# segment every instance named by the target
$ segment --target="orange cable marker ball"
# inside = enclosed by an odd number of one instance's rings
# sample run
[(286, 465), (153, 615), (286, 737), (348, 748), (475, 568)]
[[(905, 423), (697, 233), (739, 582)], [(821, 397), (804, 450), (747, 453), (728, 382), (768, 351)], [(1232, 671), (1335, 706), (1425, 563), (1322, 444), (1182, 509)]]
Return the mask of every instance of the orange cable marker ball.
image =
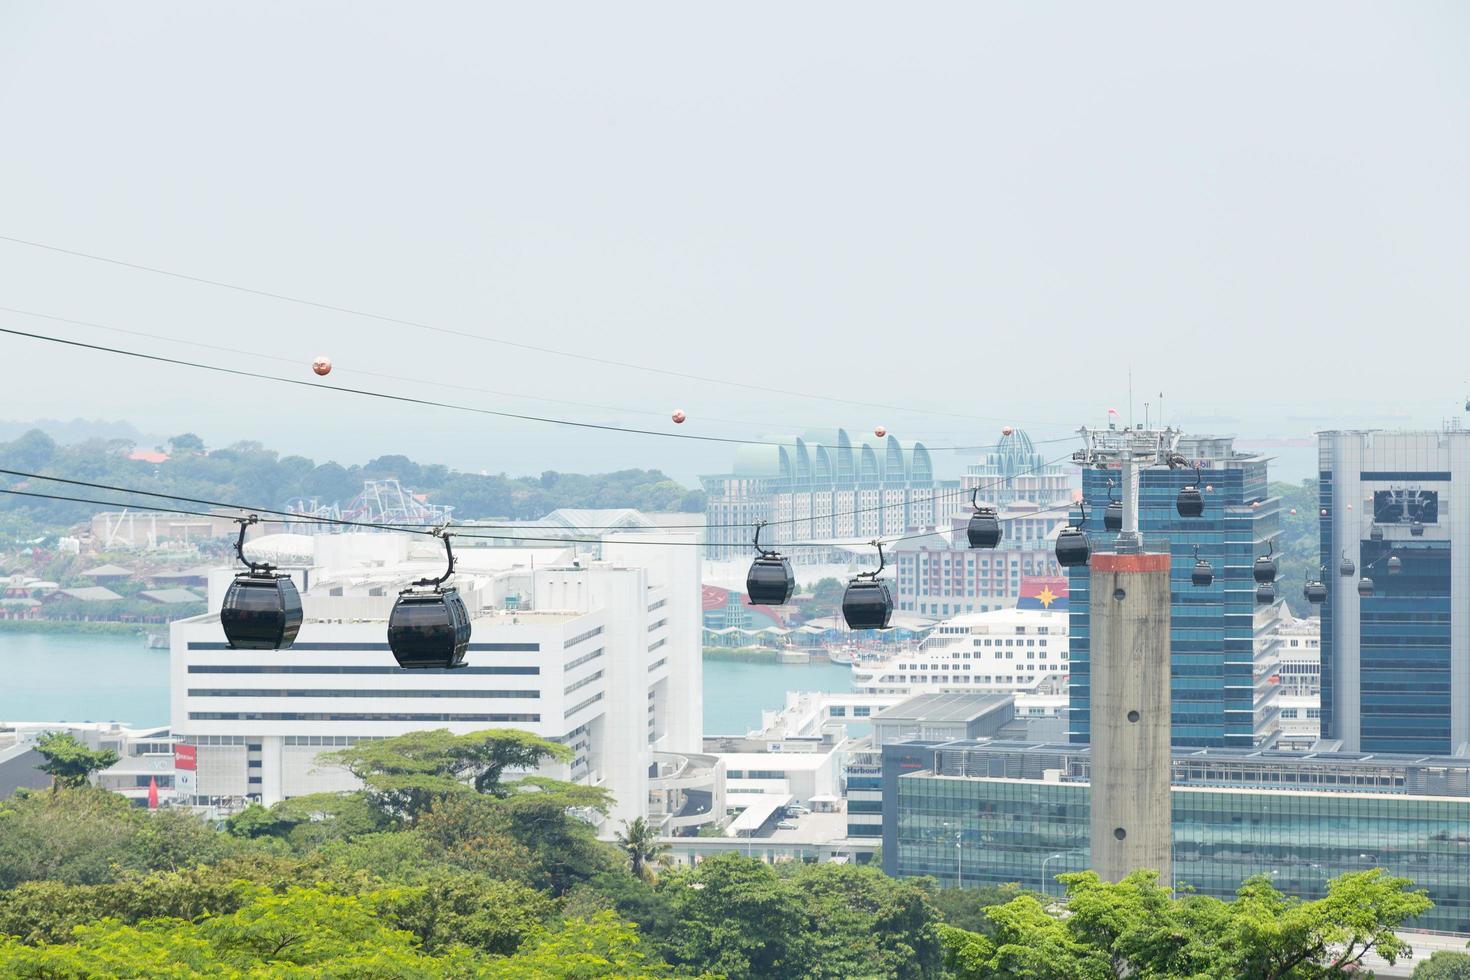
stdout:
[(1012, 435), (1014, 431), (1013, 427), (1009, 425), (1005, 425), (1002, 430), (1002, 435), (1008, 437)]
[(880, 424), (874, 429), (874, 433), (878, 438), (882, 438), (886, 436), (887, 432), (886, 428)]
[(673, 422), (677, 424), (681, 424), (686, 421), (687, 415), (682, 409), (676, 409), (671, 416)]
[(325, 376), (329, 374), (332, 369), (332, 363), (329, 357), (319, 356), (312, 363), (312, 370), (319, 376)]

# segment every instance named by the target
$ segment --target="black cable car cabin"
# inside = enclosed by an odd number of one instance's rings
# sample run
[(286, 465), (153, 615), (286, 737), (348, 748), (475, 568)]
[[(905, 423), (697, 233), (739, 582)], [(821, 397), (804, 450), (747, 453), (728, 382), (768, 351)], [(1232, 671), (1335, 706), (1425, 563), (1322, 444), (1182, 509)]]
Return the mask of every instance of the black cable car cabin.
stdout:
[(1086, 566), (1090, 559), (1090, 542), (1081, 526), (1086, 520), (1085, 503), (1079, 503), (1080, 516), (1075, 519), (1076, 523), (1071, 522), (1059, 532), (1055, 545), (1055, 556), (1058, 564), (1065, 568)]
[(1213, 582), (1213, 567), (1208, 560), (1199, 558), (1197, 546), (1194, 551), (1196, 560), (1191, 572), (1191, 582), (1194, 587), (1201, 588), (1209, 587)]
[(425, 591), (406, 590), (399, 595), (390, 615), (388, 627), (389, 646), (401, 669), (455, 669), (465, 667), (464, 658), (471, 635), (469, 616), (462, 598), (454, 587), (443, 587)]
[(886, 582), (878, 578), (884, 566), (884, 560), (881, 542), (875, 541), (879, 552), (880, 564), (876, 570), (859, 574), (850, 580), (842, 599), (842, 612), (847, 627), (852, 630), (888, 628), (893, 610), (893, 600)]
[(969, 520), (967, 528), (968, 543), (971, 548), (994, 549), (999, 543), (1003, 535), (996, 508), (978, 505), (975, 501), (975, 497), (978, 492), (978, 486), (972, 493), (972, 504), (974, 511)]
[(1273, 556), (1274, 540), (1268, 543), (1268, 554), (1256, 557), (1252, 567), (1252, 572), (1255, 582), (1262, 585), (1269, 585), (1275, 582), (1277, 571), (1277, 563)]
[(297, 636), (303, 620), (302, 604), (299, 593), (289, 575), (277, 575), (270, 564), (248, 562), (242, 553), (246, 527), (259, 522), (256, 514), (239, 520), (240, 530), (236, 545), (237, 555), (249, 570), (237, 575), (227, 591), (220, 610), (220, 622), (231, 649), (276, 650), (290, 647)]
[(1319, 605), (1326, 601), (1328, 593), (1324, 584), (1320, 581), (1313, 580), (1307, 582), (1304, 586), (1303, 591), (1303, 595), (1306, 600), (1313, 605)]
[(1255, 600), (1257, 604), (1269, 604), (1275, 601), (1276, 597), (1276, 590), (1274, 584), (1267, 582), (1258, 584), (1255, 593)]
[(388, 644), (398, 664), (403, 669), (455, 669), (465, 667), (464, 658), (471, 635), (471, 625), (464, 601), (455, 588), (442, 585), (453, 574), (455, 563), (448, 534), (436, 531), (445, 544), (448, 569), (438, 578), (418, 580), (400, 593), (390, 614), (388, 625)]
[(1375, 585), (1372, 578), (1365, 576), (1360, 579), (1357, 587), (1359, 596), (1362, 598), (1372, 597), (1375, 592)]
[(1344, 577), (1350, 577), (1356, 573), (1356, 567), (1353, 561), (1344, 552), (1342, 556), (1339, 568), (1340, 575)]
[(1202, 588), (1212, 586), (1213, 578), (1213, 567), (1207, 560), (1199, 559), (1195, 564), (1191, 572), (1191, 581), (1193, 586)]
[(1384, 533), (1380, 525), (1374, 524), (1370, 530), (1370, 540), (1376, 542), (1382, 541), (1384, 537)]
[(1422, 537), (1424, 534), (1424, 526), (1422, 522), (1415, 520), (1410, 527), (1410, 535), (1416, 537)]
[(1387, 568), (1388, 574), (1393, 575), (1401, 574), (1402, 562), (1397, 556), (1391, 556), (1387, 562)]
[(1176, 498), (1176, 510), (1180, 517), (1187, 518), (1198, 518), (1203, 515), (1204, 507), (1204, 502), (1202, 494), (1199, 488), (1199, 471), (1197, 467), (1195, 483), (1182, 487)]
[(786, 604), (794, 593), (796, 584), (793, 571), (789, 560), (777, 552), (762, 550), (759, 543), (760, 529), (765, 525), (763, 521), (756, 527), (755, 546), (759, 554), (753, 561), (747, 576), (747, 596), (752, 605), (780, 606)]

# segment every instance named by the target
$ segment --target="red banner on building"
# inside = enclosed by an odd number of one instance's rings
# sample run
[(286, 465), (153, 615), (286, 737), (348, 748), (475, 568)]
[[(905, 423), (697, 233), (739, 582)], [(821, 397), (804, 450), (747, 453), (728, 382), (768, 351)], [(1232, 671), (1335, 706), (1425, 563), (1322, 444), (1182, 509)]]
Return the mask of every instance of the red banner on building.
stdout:
[(175, 770), (195, 771), (197, 767), (197, 750), (196, 746), (179, 743), (175, 743), (174, 748)]

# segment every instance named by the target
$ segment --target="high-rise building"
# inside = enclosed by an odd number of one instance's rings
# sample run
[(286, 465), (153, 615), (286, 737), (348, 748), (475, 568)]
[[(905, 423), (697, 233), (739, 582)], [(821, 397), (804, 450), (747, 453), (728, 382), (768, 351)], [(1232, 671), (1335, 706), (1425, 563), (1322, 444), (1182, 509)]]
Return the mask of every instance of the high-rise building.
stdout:
[(454, 580), (472, 618), (472, 633), (464, 669), (401, 670), (387, 647), (387, 619), (397, 593), (411, 581), (442, 571), (444, 559), (435, 542), (388, 533), (315, 536), (313, 566), (292, 572), (302, 585), (305, 621), (292, 648), (276, 651), (229, 649), (216, 612), (173, 623), (171, 636), (172, 732), (197, 748), (197, 805), (253, 797), (267, 804), (296, 795), (356, 787), (351, 774), (319, 763), (318, 754), (364, 741), (441, 727), (460, 733), (504, 726), (526, 730), (568, 746), (571, 760), (547, 767), (546, 775), (608, 789), (614, 798), (610, 827), (642, 815), (661, 827), (678, 816), (711, 811), (710, 800), (690, 800), (677, 782), (659, 786), (657, 773), (676, 770), (702, 747), (700, 560), (696, 537), (690, 533), (644, 532), (606, 536), (600, 560), (576, 560), (568, 549), (461, 548)]
[[(929, 450), (921, 443), (870, 435), (854, 442), (843, 429), (810, 432), (776, 444), (740, 447), (732, 473), (700, 477), (707, 496), (707, 557), (720, 560), (752, 555), (752, 526), (762, 520), (773, 524), (762, 536), (762, 544), (775, 545), (796, 541), (833, 540), (868, 540), (926, 526), (964, 506), (958, 481), (936, 481)], [(790, 556), (795, 562), (818, 562), (824, 557), (819, 549), (800, 549)]]
[[(1470, 553), (1470, 494), (1461, 488), (1470, 487), (1470, 432), (1449, 429), (1439, 432), (1328, 431), (1320, 434), (1320, 554), (1330, 595), (1322, 607), (1321, 654), (1321, 725), (1323, 738), (1339, 741), (1345, 751), (1455, 753), (1470, 752), (1470, 616), (1453, 612), (1470, 608), (1470, 574), (1464, 560)], [(1342, 575), (1345, 560), (1353, 566), (1349, 575)]]
[[(1266, 458), (1235, 451), (1231, 438), (1183, 437), (1177, 447), (1190, 469), (1151, 467), (1140, 470), (1139, 528), (1149, 551), (1167, 548), (1171, 556), (1171, 653), (1172, 741), (1175, 746), (1246, 747), (1270, 744), (1276, 733), (1274, 656), (1278, 648), (1270, 608), (1256, 604), (1252, 564), (1278, 530), (1278, 500), (1268, 496)], [(1091, 722), (1091, 568), (1070, 569), (1071, 636), (1068, 738), (1077, 743), (1089, 742)], [(1120, 499), (1117, 469), (1086, 468), (1083, 472), (1083, 492), (1087, 507), (1086, 531), (1096, 545), (1110, 545), (1115, 533), (1104, 530), (1104, 513), (1110, 499)], [(1201, 518), (1180, 518), (1175, 507), (1179, 489), (1196, 481), (1194, 465), (1200, 466), (1206, 510)], [(1197, 556), (1212, 563), (1213, 584), (1200, 588), (1190, 583)]]

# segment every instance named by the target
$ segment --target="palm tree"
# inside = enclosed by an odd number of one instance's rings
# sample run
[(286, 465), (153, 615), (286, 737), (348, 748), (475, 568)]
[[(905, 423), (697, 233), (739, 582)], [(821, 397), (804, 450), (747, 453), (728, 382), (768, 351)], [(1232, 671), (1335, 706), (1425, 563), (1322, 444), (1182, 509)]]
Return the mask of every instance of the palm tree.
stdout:
[(653, 878), (652, 865), (661, 863), (671, 846), (659, 842), (656, 832), (641, 816), (630, 822), (624, 820), (624, 830), (616, 834), (617, 844), (628, 854), (631, 872), (637, 877), (647, 880)]

